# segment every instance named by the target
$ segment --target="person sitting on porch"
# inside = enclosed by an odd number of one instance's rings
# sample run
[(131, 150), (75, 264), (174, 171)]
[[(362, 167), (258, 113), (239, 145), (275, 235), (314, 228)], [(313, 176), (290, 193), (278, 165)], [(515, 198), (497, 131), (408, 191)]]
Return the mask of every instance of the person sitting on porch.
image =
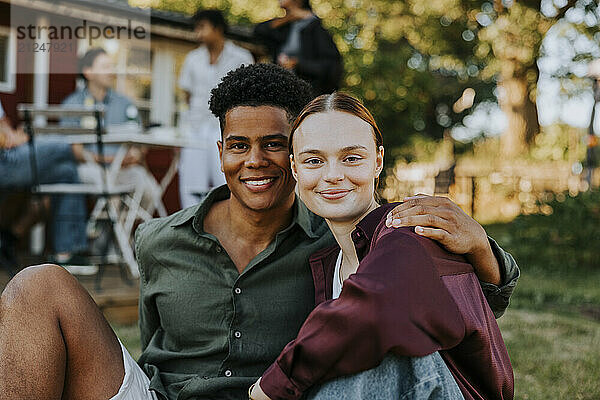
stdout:
[[(60, 194), (51, 197), (52, 215), (52, 236), (56, 262), (71, 265), (87, 265), (87, 261), (80, 255), (88, 250), (88, 246), (85, 230), (86, 226), (86, 207), (84, 195), (78, 194)], [(29, 137), (22, 129), (14, 130), (8, 120), (0, 102), (0, 190), (25, 189), (34, 184), (31, 167)], [(80, 183), (77, 167), (78, 163), (84, 162), (89, 156), (81, 145), (64, 143), (60, 138), (40, 137), (35, 140), (34, 145), (36, 155), (38, 184), (67, 183)], [(32, 220), (32, 215), (25, 214), (17, 218), (20, 220), (7, 222), (0, 232), (0, 260), (11, 276), (18, 270), (18, 261), (16, 257), (15, 247), (18, 241), (22, 239), (32, 221), (25, 222), (24, 219)]]
[[(113, 61), (103, 48), (94, 48), (87, 51), (79, 62), (80, 77), (84, 80), (85, 86), (76, 90), (63, 100), (63, 106), (88, 106), (101, 105), (105, 106), (104, 127), (129, 124), (137, 127), (140, 122), (137, 108), (129, 98), (112, 89), (115, 77)], [(160, 190), (144, 165), (145, 150), (139, 147), (131, 147), (122, 162), (122, 167), (116, 175), (114, 183), (135, 186), (136, 190), (142, 190), (142, 197), (141, 206), (151, 214), (154, 210), (154, 197)], [(94, 160), (90, 161), (79, 166), (78, 171), (82, 182), (100, 184), (102, 183), (102, 168)], [(92, 119), (83, 118), (79, 119), (65, 118), (61, 119), (61, 125), (68, 126), (82, 126), (88, 128), (96, 122)], [(104, 145), (104, 154), (109, 162), (119, 149), (119, 145)], [(86, 146), (87, 150), (96, 151), (94, 144)]]

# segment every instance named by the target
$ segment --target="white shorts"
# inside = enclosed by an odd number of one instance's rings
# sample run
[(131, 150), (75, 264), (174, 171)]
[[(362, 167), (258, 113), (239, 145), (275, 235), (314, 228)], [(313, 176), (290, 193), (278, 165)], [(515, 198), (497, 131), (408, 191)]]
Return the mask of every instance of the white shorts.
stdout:
[(152, 391), (148, 389), (150, 380), (131, 356), (122, 343), (120, 343), (122, 351), (125, 374), (122, 385), (119, 389), (118, 393), (109, 400), (158, 400), (156, 394)]

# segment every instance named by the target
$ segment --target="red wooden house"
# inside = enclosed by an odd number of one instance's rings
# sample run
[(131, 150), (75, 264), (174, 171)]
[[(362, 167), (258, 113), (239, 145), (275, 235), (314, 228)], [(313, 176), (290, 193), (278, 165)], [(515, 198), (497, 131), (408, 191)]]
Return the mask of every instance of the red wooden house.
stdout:
[[(77, 60), (88, 48), (102, 46), (114, 58), (117, 69), (116, 89), (136, 101), (144, 122), (154, 122), (169, 126), (176, 125), (179, 112), (184, 107), (183, 94), (176, 86), (178, 74), (186, 54), (197, 46), (190, 18), (182, 14), (131, 7), (123, 0), (0, 0), (0, 99), (9, 119), (16, 124), (18, 120), (16, 109), (18, 103), (58, 104), (77, 87)], [(169, 162), (170, 153), (166, 151), (151, 151), (147, 161), (153, 173), (161, 175)], [(261, 53), (260, 48), (251, 43), (251, 28), (232, 27), (230, 34), (232, 38), (255, 53)], [(165, 203), (170, 213), (179, 209), (178, 192), (175, 179), (165, 196)], [(145, 35), (142, 40), (131, 36), (135, 29), (144, 30)], [(123, 35), (115, 40), (115, 31)], [(102, 31), (102, 36), (95, 35), (96, 31)], [(129, 30), (118, 31), (121, 26)], [(80, 26), (79, 35), (74, 33)]]

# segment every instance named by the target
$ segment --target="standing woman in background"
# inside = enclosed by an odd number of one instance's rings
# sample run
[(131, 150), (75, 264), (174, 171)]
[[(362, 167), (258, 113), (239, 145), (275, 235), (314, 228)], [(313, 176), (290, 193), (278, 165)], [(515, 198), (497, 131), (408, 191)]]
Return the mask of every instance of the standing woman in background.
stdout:
[(266, 44), (274, 62), (291, 71), (311, 84), (314, 96), (332, 92), (338, 89), (343, 71), (342, 58), (329, 32), (322, 26), (321, 21), (312, 11), (309, 0), (280, 0), (280, 7), (285, 10), (285, 16), (264, 22), (256, 26), (254, 31), (255, 37)]

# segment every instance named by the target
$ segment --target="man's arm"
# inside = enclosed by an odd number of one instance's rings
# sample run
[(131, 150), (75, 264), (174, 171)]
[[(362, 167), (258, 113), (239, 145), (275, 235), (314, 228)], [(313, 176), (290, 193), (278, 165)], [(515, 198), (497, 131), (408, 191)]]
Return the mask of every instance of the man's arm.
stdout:
[(7, 149), (16, 147), (28, 142), (28, 136), (24, 133), (22, 129), (13, 130), (11, 125), (8, 119), (4, 115), (0, 120), (0, 149)]
[(189, 106), (194, 83), (193, 82), (193, 76), (192, 72), (193, 68), (192, 62), (193, 62), (191, 54), (188, 54), (184, 60), (183, 66), (182, 66), (178, 80), (178, 86), (184, 91), (185, 103)]
[(509, 305), (509, 301), (520, 274), (519, 269), (513, 257), (502, 249), (494, 240), (488, 237), (483, 227), (452, 201), (444, 197), (421, 195), (406, 198), (404, 202), (389, 213), (386, 224), (393, 227), (414, 226), (417, 234), (436, 240), (449, 251), (458, 254), (463, 254), (473, 266), (478, 277), (485, 296), (496, 318), (500, 317)]
[(7, 119), (3, 116), (0, 119), (0, 149), (9, 148), (9, 138), (11, 134), (11, 128), (8, 123)]
[(160, 327), (160, 319), (153, 298), (147, 289), (147, 265), (148, 259), (151, 259), (149, 250), (145, 242), (148, 237), (144, 233), (147, 224), (142, 224), (137, 229), (135, 233), (135, 251), (140, 273), (140, 286), (139, 309), (139, 324), (141, 340), (141, 350), (145, 350), (155, 332)]

